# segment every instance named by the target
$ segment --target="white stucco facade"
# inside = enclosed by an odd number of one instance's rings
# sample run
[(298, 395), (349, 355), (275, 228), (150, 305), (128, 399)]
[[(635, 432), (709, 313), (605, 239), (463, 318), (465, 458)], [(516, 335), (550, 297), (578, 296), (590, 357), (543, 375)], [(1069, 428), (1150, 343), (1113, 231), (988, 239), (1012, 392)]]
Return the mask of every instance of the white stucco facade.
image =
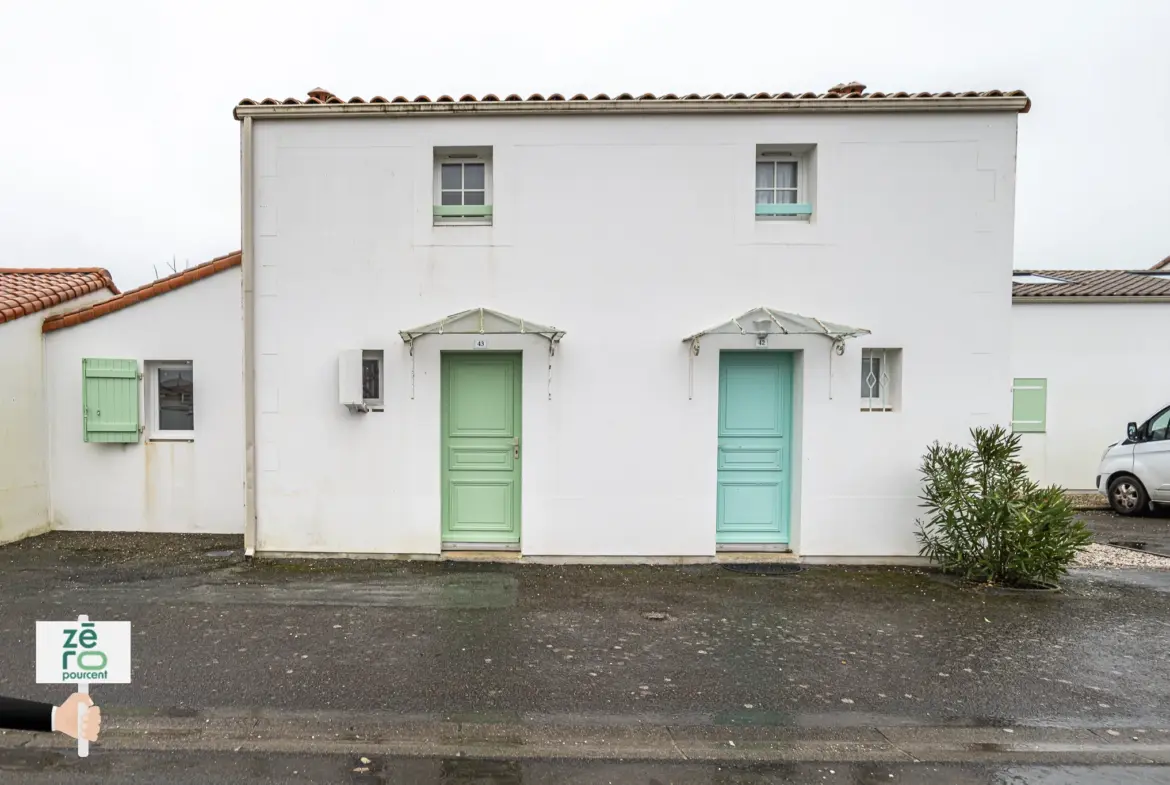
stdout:
[(109, 298), (112, 293), (104, 289), (50, 308), (0, 324), (0, 544), (48, 530), (50, 521), (50, 498), (48, 476), (46, 410), (44, 404), (46, 379), (41, 328), (44, 318)]
[[(49, 332), (44, 336), (47, 378), (46, 398), (52, 528), (68, 530), (231, 533), (243, 532), (244, 423), (243, 414), (243, 344), (240, 267), (236, 267), (77, 325)], [(116, 444), (86, 443), (83, 439), (82, 359), (87, 358), (134, 359), (147, 377), (138, 384), (144, 429), (138, 443)], [(153, 404), (148, 371), (157, 361), (190, 362), (193, 370), (195, 433), (191, 440), (159, 440), (151, 430), (148, 408)]]
[(1047, 379), (1046, 432), (1021, 434), (1021, 456), (1034, 479), (1043, 484), (1056, 484), (1072, 490), (1092, 490), (1100, 458), (1107, 446), (1125, 437), (1128, 421), (1140, 423), (1170, 403), (1170, 365), (1165, 361), (1164, 338), (1170, 319), (1170, 302), (1104, 303), (1100, 302), (1034, 303), (1016, 301), (1012, 308), (1012, 366), (1014, 378)]
[[(254, 350), (256, 553), (438, 554), (441, 549), (440, 352), (472, 349), (470, 336), (426, 336), (415, 343), (414, 363), (397, 332), (470, 308), (486, 307), (566, 331), (552, 364), (551, 399), (546, 341), (534, 336), (488, 336), (488, 350), (523, 351), (521, 553), (534, 557), (715, 557), (719, 349), (751, 349), (750, 336), (707, 337), (694, 361), (692, 393), (686, 337), (760, 305), (868, 329), (830, 361), (830, 342), (819, 336), (771, 337), (768, 349), (796, 352), (791, 483), (791, 550), (810, 561), (890, 560), (916, 556), (920, 456), (933, 439), (965, 441), (970, 426), (1010, 420), (1010, 317), (1017, 114), (1010, 112), (666, 116), (317, 118), (253, 120), (244, 260), (255, 272)], [(434, 150), (438, 145), (491, 147), (493, 226), (433, 226)], [(756, 220), (753, 189), (757, 145), (815, 145), (812, 219), (806, 222)], [(385, 411), (354, 415), (338, 401), (338, 354), (355, 349), (385, 351)], [(902, 350), (896, 412), (861, 412), (861, 352), (870, 347)], [(64, 433), (53, 442), (75, 474), (104, 463)], [(128, 459), (123, 475), (142, 489), (143, 459)], [(61, 371), (75, 367), (83, 347), (60, 354)], [(71, 510), (60, 507), (59, 524), (68, 526)]]

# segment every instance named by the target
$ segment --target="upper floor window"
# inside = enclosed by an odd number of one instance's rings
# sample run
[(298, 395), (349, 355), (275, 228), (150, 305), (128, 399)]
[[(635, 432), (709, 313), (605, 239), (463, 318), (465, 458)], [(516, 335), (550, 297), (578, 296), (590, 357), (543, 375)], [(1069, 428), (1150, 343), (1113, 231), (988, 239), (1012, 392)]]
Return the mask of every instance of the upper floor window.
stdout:
[(798, 165), (796, 161), (788, 160), (763, 160), (756, 163), (756, 204), (794, 204), (798, 202)]
[(490, 225), (492, 221), (492, 164), (490, 147), (473, 148), (435, 148), (434, 224), (459, 224)]
[(799, 219), (808, 220), (812, 213), (813, 148), (809, 145), (797, 146), (773, 146), (759, 145), (757, 149), (755, 176), (755, 214), (758, 219)]

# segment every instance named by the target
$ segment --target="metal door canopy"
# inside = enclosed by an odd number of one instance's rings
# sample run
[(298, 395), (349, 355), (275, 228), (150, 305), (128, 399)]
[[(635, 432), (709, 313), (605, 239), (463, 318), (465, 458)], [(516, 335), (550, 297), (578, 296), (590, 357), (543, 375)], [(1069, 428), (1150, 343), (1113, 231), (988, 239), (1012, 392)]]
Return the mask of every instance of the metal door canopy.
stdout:
[(686, 337), (682, 342), (691, 344), (696, 355), (698, 351), (699, 342), (702, 336), (721, 334), (739, 334), (757, 336), (773, 334), (794, 335), (821, 335), (835, 342), (854, 337), (871, 334), (870, 330), (841, 324), (765, 307), (758, 307), (728, 321)]
[(486, 308), (480, 307), (450, 315), (431, 323), (411, 329), (399, 331), (401, 339), (408, 344), (425, 335), (438, 334), (534, 334), (544, 338), (551, 343), (559, 342), (565, 334), (563, 330), (529, 321)]

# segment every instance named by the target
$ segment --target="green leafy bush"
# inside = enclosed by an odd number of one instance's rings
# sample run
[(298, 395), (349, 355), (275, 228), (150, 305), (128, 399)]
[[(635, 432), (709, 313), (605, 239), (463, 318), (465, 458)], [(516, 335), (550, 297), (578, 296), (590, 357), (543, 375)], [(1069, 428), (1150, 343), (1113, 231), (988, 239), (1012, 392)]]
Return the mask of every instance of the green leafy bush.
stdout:
[(1041, 487), (1028, 477), (1026, 468), (1017, 458), (1020, 449), (1019, 437), (1000, 426), (971, 429), (973, 448), (933, 443), (924, 454), (920, 470), (924, 479), (922, 504), (929, 516), (918, 520), (920, 555), (929, 557), (945, 571), (972, 580), (1019, 588), (1057, 582), (1079, 551), (1090, 543), (1090, 533), (1076, 517), (1069, 500), (1060, 486)]

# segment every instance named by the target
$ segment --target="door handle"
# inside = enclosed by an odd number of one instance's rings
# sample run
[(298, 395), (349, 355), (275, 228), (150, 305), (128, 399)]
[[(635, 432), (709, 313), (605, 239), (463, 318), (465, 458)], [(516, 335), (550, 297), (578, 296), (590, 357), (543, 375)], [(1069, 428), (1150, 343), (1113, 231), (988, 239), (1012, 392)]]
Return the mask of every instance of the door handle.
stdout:
[(513, 451), (514, 459), (518, 459), (520, 454), (519, 441), (519, 437), (514, 437), (513, 442)]

